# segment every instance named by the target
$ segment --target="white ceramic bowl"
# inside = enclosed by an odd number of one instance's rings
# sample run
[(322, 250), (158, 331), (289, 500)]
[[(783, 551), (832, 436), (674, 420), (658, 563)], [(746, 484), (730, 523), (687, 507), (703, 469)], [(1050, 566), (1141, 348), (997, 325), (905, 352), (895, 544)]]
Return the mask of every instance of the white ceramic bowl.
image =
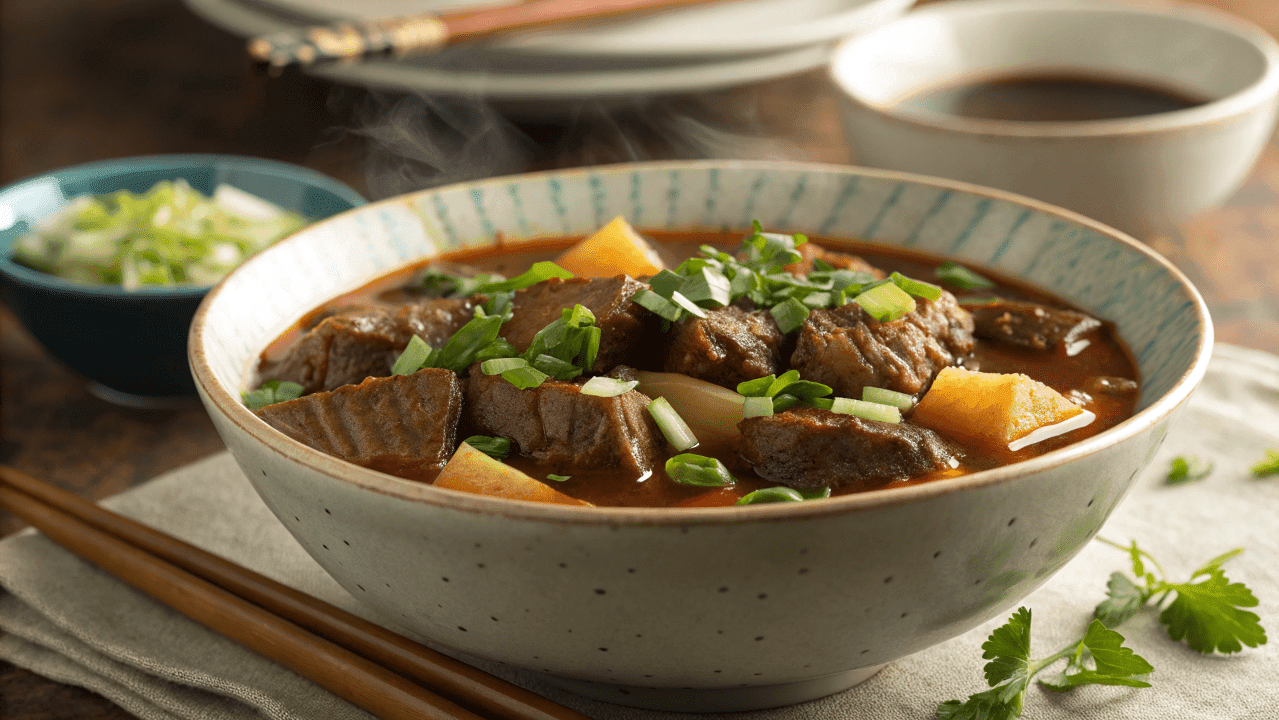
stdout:
[[(1017, 192), (1080, 212), (1140, 236), (1168, 228), (1227, 200), (1246, 178), (1274, 128), (1279, 87), (1279, 46), (1264, 31), (1236, 17), (1206, 8), (1167, 3), (1132, 4), (1075, 0), (959, 0), (931, 5), (841, 44), (831, 63), (832, 80), (842, 89), (842, 115), (846, 132), (860, 164), (953, 178)], [(1047, 73), (1130, 81), (1205, 99), (1206, 103), (1182, 110), (1120, 119), (1041, 123), (970, 119), (940, 113), (926, 115), (902, 111), (899, 101), (937, 87), (1032, 73)]]
[[(960, 634), (1011, 607), (1064, 565), (1097, 531), (1159, 446), (1175, 414), (1204, 373), (1212, 343), (1211, 323), (1201, 298), (1173, 266), (1130, 238), (1074, 214), (1001, 192), (903, 174), (821, 165), (721, 161), (624, 165), (500, 178), (415, 193), (372, 204), (311, 227), (251, 258), (208, 295), (192, 327), (190, 354), (199, 392), (220, 434), (266, 503), (303, 546), (344, 588), (387, 618), (457, 650), (547, 674), (574, 691), (625, 704), (688, 710), (736, 710), (789, 704), (835, 692), (866, 678), (886, 663)], [(586, 234), (620, 212), (641, 228), (747, 230), (754, 217), (771, 229), (852, 238), (944, 254), (1031, 282), (1114, 322), (1139, 364), (1143, 383), (1137, 416), (1088, 440), (1017, 465), (954, 479), (815, 502), (701, 509), (579, 508), (510, 501), (441, 489), (353, 466), (308, 448), (265, 425), (238, 402), (248, 368), (269, 342), (317, 304), (406, 263), (456, 249), (505, 245), (517, 249), (529, 239)]]

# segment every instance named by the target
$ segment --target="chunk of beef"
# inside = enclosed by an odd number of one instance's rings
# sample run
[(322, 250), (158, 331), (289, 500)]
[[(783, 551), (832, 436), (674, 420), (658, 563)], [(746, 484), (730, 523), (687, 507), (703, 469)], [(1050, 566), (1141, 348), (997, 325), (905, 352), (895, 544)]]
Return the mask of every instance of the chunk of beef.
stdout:
[(798, 332), (796, 349), (791, 358), (791, 367), (799, 371), (802, 378), (831, 386), (837, 396), (860, 398), (865, 386), (879, 387), (918, 396), (925, 392), (938, 371), (953, 364), (973, 350), (973, 320), (969, 313), (958, 305), (950, 293), (944, 292), (941, 298), (931, 302), (916, 297), (916, 310), (895, 321), (881, 323), (873, 319), (858, 304), (850, 303), (836, 308), (813, 310)]
[(309, 330), (280, 358), (263, 362), (259, 369), (259, 377), (297, 382), (309, 393), (335, 389), (344, 385), (358, 383), (368, 376), (386, 376), (413, 334), (419, 335), (431, 346), (438, 347), (448, 340), (458, 329), (472, 318), (478, 299), (459, 298), (455, 299), (431, 299), (392, 307), (373, 305), (350, 307), (324, 319)]
[(811, 242), (807, 242), (796, 248), (801, 255), (801, 260), (784, 268), (796, 276), (805, 276), (814, 270), (814, 260), (820, 259), (835, 268), (864, 272), (878, 279), (882, 279), (887, 276), (884, 271), (871, 265), (862, 258), (851, 254), (829, 251)]
[(687, 317), (674, 323), (668, 335), (664, 366), (665, 372), (682, 373), (732, 389), (743, 381), (778, 373), (781, 366), (784, 336), (768, 311), (747, 311), (734, 305), (706, 311), (707, 318)]
[(634, 294), (649, 286), (626, 275), (610, 278), (553, 278), (515, 292), (512, 318), (501, 328), (500, 335), (522, 352), (527, 348), (538, 331), (561, 317), (562, 310), (580, 303), (595, 316), (595, 325), (601, 329), (601, 343), (593, 370), (603, 373), (620, 364), (636, 364), (631, 358), (650, 340), (656, 327), (656, 316), (630, 300)]
[(1056, 350), (1072, 356), (1080, 350), (1084, 335), (1101, 327), (1101, 321), (1077, 311), (1051, 307), (1024, 301), (1000, 300), (994, 303), (977, 307), (972, 310), (975, 326), (975, 334), (980, 338), (1005, 342), (1040, 351)]
[(549, 467), (552, 472), (559, 470), (568, 474), (581, 469), (616, 468), (633, 479), (649, 474), (660, 455), (665, 440), (646, 409), (649, 398), (634, 390), (615, 397), (600, 397), (581, 394), (579, 384), (548, 380), (535, 389), (521, 390), (498, 375), (487, 376), (473, 366), (466, 387), (466, 418), (468, 425), (483, 434), (510, 438), (521, 454)]
[(315, 449), (359, 465), (407, 477), (421, 477), (444, 466), (456, 448), (456, 436), (463, 403), (463, 387), (456, 374), (445, 369), (431, 368), (409, 375), (367, 378), (358, 385), (347, 385), (332, 391), (316, 393), (256, 410), (255, 414), (284, 434)]
[(868, 489), (919, 476), (935, 470), (951, 467), (961, 451), (932, 431), (909, 423), (884, 423), (813, 408), (797, 408), (777, 415), (747, 418), (738, 424), (741, 435), (740, 455), (764, 479), (799, 489), (847, 486)]

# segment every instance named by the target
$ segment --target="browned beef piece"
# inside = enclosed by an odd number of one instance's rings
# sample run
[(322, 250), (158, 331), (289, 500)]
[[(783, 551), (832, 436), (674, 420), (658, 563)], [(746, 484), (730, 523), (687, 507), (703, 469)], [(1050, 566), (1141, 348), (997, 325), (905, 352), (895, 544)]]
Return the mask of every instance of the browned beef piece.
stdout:
[(688, 317), (674, 323), (668, 335), (664, 367), (665, 372), (682, 373), (732, 389), (743, 381), (778, 373), (781, 366), (783, 335), (768, 311), (747, 311), (735, 306), (706, 310), (707, 318)]
[(908, 423), (884, 423), (813, 408), (797, 408), (777, 415), (748, 418), (738, 424), (741, 435), (740, 455), (764, 479), (799, 489), (847, 486), (868, 489), (911, 478), (950, 466), (960, 451), (931, 430)]
[(326, 318), (307, 331), (279, 360), (263, 362), (258, 375), (264, 379), (288, 380), (302, 385), (307, 393), (334, 389), (347, 384), (358, 383), (368, 376), (388, 376), (395, 360), (415, 333), (433, 347), (439, 347), (473, 316), (477, 299), (460, 298), (456, 299), (431, 299), (403, 305), (398, 308), (375, 305), (350, 307)]
[(500, 335), (522, 352), (527, 348), (538, 331), (561, 317), (562, 310), (580, 303), (592, 312), (601, 331), (600, 349), (593, 370), (604, 373), (620, 364), (637, 364), (630, 359), (633, 354), (640, 351), (645, 342), (651, 342), (657, 317), (630, 299), (634, 294), (649, 286), (626, 275), (611, 278), (553, 278), (516, 292), (513, 304), (513, 317), (501, 328)]
[(562, 471), (567, 474), (584, 469), (616, 468), (633, 479), (648, 474), (661, 456), (664, 439), (646, 408), (650, 398), (634, 390), (610, 398), (582, 395), (578, 384), (547, 379), (539, 388), (521, 390), (497, 375), (487, 376), (473, 366), (466, 388), (466, 419), (468, 426), (483, 434), (511, 438), (521, 455), (533, 458), (553, 472)]
[(1053, 350), (1067, 352), (1089, 332), (1101, 327), (1101, 321), (1076, 311), (1051, 307), (1030, 302), (1007, 300), (1000, 300), (994, 303), (977, 307), (972, 310), (975, 326), (975, 333), (979, 338), (1006, 342), (1040, 351)]
[(868, 273), (878, 279), (886, 278), (886, 273), (882, 270), (871, 265), (861, 257), (849, 254), (829, 251), (811, 242), (807, 242), (796, 248), (803, 258), (799, 261), (787, 266), (786, 270), (797, 276), (805, 276), (814, 269), (814, 260), (820, 259), (837, 269), (845, 269)]
[(916, 310), (895, 321), (879, 323), (853, 302), (836, 308), (813, 310), (799, 331), (796, 348), (791, 357), (791, 368), (799, 370), (801, 378), (831, 386), (835, 395), (860, 399), (865, 386), (879, 387), (918, 396), (925, 392), (938, 372), (971, 352), (974, 346), (972, 316), (958, 305), (950, 293), (944, 292), (941, 298), (932, 302), (918, 298)]
[(256, 410), (255, 414), (284, 434), (322, 452), (359, 465), (408, 477), (418, 477), (443, 467), (456, 448), (456, 436), (463, 403), (463, 385), (454, 372), (431, 367), (410, 375), (368, 378), (358, 385), (347, 385), (332, 391), (316, 393)]

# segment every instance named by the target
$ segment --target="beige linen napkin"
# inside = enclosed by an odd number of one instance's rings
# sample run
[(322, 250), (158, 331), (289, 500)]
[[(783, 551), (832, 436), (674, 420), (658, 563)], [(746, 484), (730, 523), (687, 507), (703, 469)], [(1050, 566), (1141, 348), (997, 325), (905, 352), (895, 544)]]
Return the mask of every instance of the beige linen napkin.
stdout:
[[(1254, 479), (1248, 469), (1269, 448), (1279, 448), (1279, 357), (1230, 346), (1218, 346), (1204, 382), (1151, 467), (1101, 531), (1103, 537), (1125, 543), (1134, 539), (1161, 561), (1173, 580), (1182, 580), (1205, 560), (1239, 546), (1247, 551), (1226, 565), (1227, 577), (1249, 585), (1262, 603), (1255, 609), (1272, 638), (1269, 644), (1231, 656), (1204, 657), (1170, 640), (1147, 611), (1121, 628), (1130, 646), (1154, 665), (1150, 689), (1086, 687), (1058, 696), (1034, 686), (1027, 695), (1026, 720), (1163, 718), (1257, 720), (1279, 716), (1279, 527), (1279, 478)], [(285, 669), (171, 611), (29, 531), (0, 542), (0, 658), (54, 679), (92, 689), (143, 719), (366, 719), (370, 716)], [(109, 507), (373, 620), (313, 562), (266, 509), (229, 456), (221, 454), (176, 471), (104, 503)], [(896, 662), (865, 683), (835, 696), (783, 709), (733, 715), (744, 720), (801, 720), (811, 718), (925, 719), (933, 717), (938, 702), (985, 690), (980, 645), (1003, 618), (941, 645)], [(1113, 571), (1128, 571), (1126, 555), (1096, 541), (1022, 604), (1033, 610), (1032, 654), (1042, 657), (1080, 634)], [(601, 720), (700, 717), (638, 710), (577, 698), (543, 684), (535, 676), (491, 663), (476, 664)], [(1214, 474), (1195, 484), (1168, 487), (1163, 480), (1171, 457), (1191, 453), (1216, 461)]]

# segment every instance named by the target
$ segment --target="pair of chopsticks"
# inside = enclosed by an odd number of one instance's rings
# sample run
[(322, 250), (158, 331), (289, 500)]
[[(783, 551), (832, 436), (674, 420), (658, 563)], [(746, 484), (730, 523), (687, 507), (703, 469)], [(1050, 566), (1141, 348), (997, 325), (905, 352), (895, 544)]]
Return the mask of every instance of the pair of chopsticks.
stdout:
[(432, 52), (454, 42), (478, 40), (514, 31), (541, 28), (718, 1), (722, 0), (533, 0), (517, 2), (511, 4), (460, 12), (414, 15), (372, 20), (355, 20), (287, 30), (250, 39), (247, 48), (249, 55), (259, 65), (274, 72), (291, 65), (306, 66), (330, 62), (358, 60), (379, 57), (401, 57)]
[(585, 716), (414, 642), (360, 618), (16, 470), (0, 466), (0, 504), (67, 549), (194, 620), (286, 666), (383, 720), (431, 719), (588, 720)]

